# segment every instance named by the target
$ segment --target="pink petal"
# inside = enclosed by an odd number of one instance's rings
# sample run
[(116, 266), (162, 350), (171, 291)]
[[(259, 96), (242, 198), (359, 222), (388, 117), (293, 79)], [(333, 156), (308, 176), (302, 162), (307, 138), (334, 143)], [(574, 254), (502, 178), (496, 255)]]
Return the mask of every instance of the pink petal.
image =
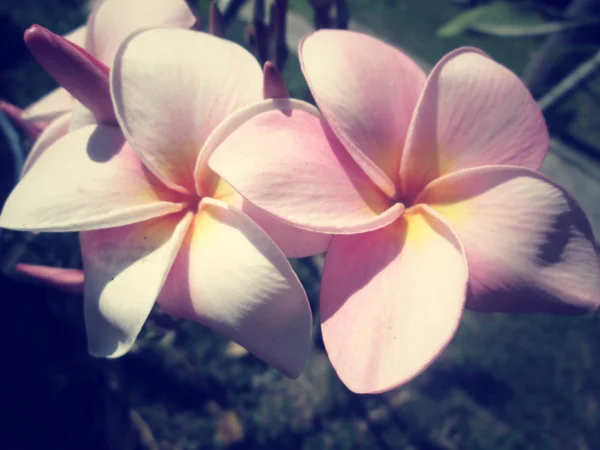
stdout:
[(116, 228), (80, 233), (80, 239), (85, 275), (84, 310), (89, 352), (94, 356), (103, 357), (118, 357), (129, 351), (148, 316), (161, 290), (190, 225), (193, 215), (180, 213)]
[(174, 264), (158, 302), (162, 309), (172, 315), (199, 322), (241, 344), (258, 357), (290, 377), (297, 377), (301, 372), (307, 359), (311, 342), (311, 311), (304, 291), (297, 277), (283, 254), (260, 228), (242, 213), (220, 201), (204, 199), (195, 218), (190, 234)]
[(243, 201), (241, 207), (242, 212), (252, 219), (255, 223), (259, 225), (288, 258), (299, 258), (317, 255), (326, 251), (331, 238), (330, 234), (319, 233), (298, 228), (279, 219), (247, 201)]
[(330, 235), (301, 229), (287, 223), (279, 219), (245, 200), (227, 183), (222, 179), (215, 175), (215, 179), (218, 179), (217, 187), (212, 195), (212, 197), (240, 210), (262, 228), (267, 234), (283, 252), (287, 258), (298, 258), (311, 256), (325, 252), (330, 240)]
[(422, 206), (409, 209), (402, 219), (384, 228), (369, 233), (347, 236), (333, 236), (324, 264), (321, 295), (321, 314), (323, 337), (328, 355), (339, 377), (350, 390), (359, 393), (375, 393), (389, 390), (408, 381), (420, 373), (441, 353), (453, 336), (458, 326), (465, 300), (468, 275), (466, 259), (460, 242), (451, 228), (434, 213)]
[(467, 168), (485, 165), (516, 165), (535, 169), (539, 168), (547, 152), (549, 138), (543, 117), (530, 93), (517, 76), (476, 49), (462, 48), (448, 54), (437, 64), (429, 76), (412, 120), (400, 174), (404, 197), (414, 197), (430, 181), (439, 176)]
[(206, 154), (213, 152), (210, 158), (210, 166), (249, 201), (279, 218), (304, 229), (326, 233), (349, 233), (365, 231), (386, 225), (401, 215), (404, 209), (402, 205), (392, 203), (363, 172), (345, 150), (326, 123), (312, 106), (299, 100), (264, 100), (235, 114), (212, 136), (206, 147)]
[(583, 211), (565, 190), (529, 168), (506, 167), (483, 167), (457, 172), (436, 180), (425, 189), (419, 200), (428, 203), (450, 222), (464, 244), (470, 267), (470, 295), (467, 305), (472, 309), (483, 311), (524, 312), (580, 312), (598, 307), (600, 303), (600, 268), (590, 225)]
[(22, 118), (33, 123), (40, 122), (49, 122), (70, 111), (72, 106), (73, 98), (69, 92), (63, 88), (57, 88), (27, 107), (23, 112)]
[(396, 183), (405, 139), (411, 117), (425, 79), (425, 74), (413, 61), (396, 49), (372, 37), (354, 32), (335, 30), (321, 30), (307, 36), (299, 44), (299, 54), (303, 71), (317, 104), (336, 135), (367, 174), (391, 196), (396, 192), (393, 183)]
[(0, 226), (11, 229), (37, 231), (78, 231), (119, 226), (182, 210), (181, 199), (166, 190), (147, 170), (139, 160), (118, 129), (104, 126), (89, 126), (68, 134), (44, 151), (11, 193), (6, 202), (0, 218)]
[(27, 46), (36, 59), (53, 78), (93, 112), (99, 123), (110, 124), (115, 123), (115, 117), (109, 92), (108, 68), (98, 61), (82, 48), (38, 25), (34, 25), (25, 32), (24, 39)]
[(39, 158), (43, 152), (62, 137), (67, 134), (70, 125), (71, 117), (71, 113), (65, 113), (50, 123), (39, 136), (32, 147), (24, 163), (22, 171), (22, 176), (24, 176), (30, 168)]
[(157, 29), (142, 32), (127, 40), (119, 50), (112, 73), (111, 88), (119, 122), (133, 148), (152, 171), (168, 185), (194, 191), (195, 185), (193, 176), (197, 157), (210, 134), (227, 116), (237, 109), (262, 98), (262, 74), (259, 65), (252, 55), (237, 44), (203, 33), (184, 30)]
[(186, 29), (192, 27), (197, 20), (184, 0), (106, 0), (99, 4), (90, 16), (88, 23), (88, 33), (85, 48), (103, 63), (111, 67), (119, 46), (128, 36), (143, 29), (152, 27), (171, 28), (181, 28)]
[(20, 272), (63, 291), (73, 293), (79, 294), (83, 293), (84, 277), (83, 271), (76, 269), (70, 269), (38, 265), (28, 264), (17, 264), (15, 269)]

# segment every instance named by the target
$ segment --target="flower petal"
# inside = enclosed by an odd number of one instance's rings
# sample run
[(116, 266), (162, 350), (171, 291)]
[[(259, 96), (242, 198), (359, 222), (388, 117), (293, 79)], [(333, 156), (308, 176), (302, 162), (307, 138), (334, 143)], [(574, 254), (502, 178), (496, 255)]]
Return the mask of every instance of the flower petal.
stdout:
[(389, 390), (411, 379), (425, 369), (440, 353), (452, 338), (459, 323), (466, 295), (468, 272), (462, 245), (450, 227), (436, 215), (422, 206), (412, 208), (398, 221), (384, 228), (368, 233), (348, 236), (333, 236), (324, 264), (321, 295), (321, 314), (323, 337), (328, 355), (338, 375), (348, 388), (357, 393), (374, 393)]
[(118, 357), (129, 351), (148, 316), (159, 294), (189, 228), (193, 215), (180, 213), (129, 225), (103, 230), (83, 232), (80, 236), (85, 275), (84, 292), (84, 309), (89, 351), (93, 356), (106, 357)]
[(130, 35), (137, 31), (151, 27), (178, 28), (190, 28), (197, 20), (184, 0), (105, 0), (98, 6), (90, 16), (88, 23), (88, 32), (85, 48), (103, 63), (111, 67), (119, 45)]
[(220, 201), (203, 199), (187, 239), (173, 266), (158, 302), (162, 309), (174, 316), (197, 321), (246, 347), (249, 351), (290, 377), (297, 377), (301, 372), (307, 359), (311, 342), (311, 313), (305, 292), (286, 258), (264, 232), (245, 215)]
[(73, 98), (69, 92), (63, 88), (57, 88), (27, 107), (23, 112), (23, 119), (33, 122), (49, 122), (57, 118), (61, 115), (71, 110)]
[(79, 294), (83, 293), (84, 279), (84, 273), (80, 270), (29, 264), (17, 264), (15, 268), (18, 272), (25, 274), (40, 281), (66, 292)]
[(243, 201), (240, 209), (257, 224), (259, 225), (281, 250), (287, 258), (299, 258), (317, 255), (326, 251), (332, 235), (310, 231), (298, 228), (279, 219), (247, 201)]
[(356, 161), (389, 196), (396, 192), (392, 183), (396, 183), (405, 139), (411, 117), (425, 79), (425, 74), (412, 60), (398, 50), (372, 37), (354, 32), (338, 30), (321, 30), (306, 36), (299, 44), (299, 54), (303, 71), (316, 102), (334, 132)]
[(219, 179), (218, 184), (211, 198), (221, 201), (240, 210), (260, 226), (282, 251), (287, 258), (301, 258), (316, 255), (325, 252), (330, 240), (330, 235), (301, 229), (285, 222), (270, 214), (244, 199), (227, 183), (223, 179), (219, 178), (215, 175)]
[(583, 211), (565, 190), (536, 172), (524, 168), (503, 166), (475, 168), (450, 174), (431, 183), (418, 199), (428, 203), (448, 220), (461, 238), (468, 256), (470, 271), (470, 296), (467, 304), (470, 309), (492, 312), (541, 312), (574, 313), (596, 308), (600, 303), (600, 268), (590, 225)]
[(203, 33), (184, 30), (158, 29), (141, 32), (128, 39), (119, 50), (112, 73), (111, 88), (119, 122), (129, 142), (148, 167), (164, 182), (173, 187), (178, 186), (193, 192), (195, 188), (193, 177), (197, 157), (206, 140), (215, 128), (231, 113), (239, 108), (262, 98), (262, 73), (256, 60), (245, 50), (237, 44)]
[(462, 48), (448, 54), (436, 65), (428, 78), (411, 123), (404, 157), (400, 173), (403, 195), (412, 198), (430, 181), (439, 176), (462, 169), (485, 165), (517, 165), (534, 169), (539, 168), (547, 152), (549, 139), (545, 123), (541, 112), (528, 90), (517, 76), (476, 49)]
[(141, 163), (129, 145), (125, 142), (119, 129), (105, 126), (87, 126), (66, 135), (42, 153), (7, 199), (0, 217), (0, 226), (11, 229), (37, 231), (79, 231), (124, 225), (181, 210), (180, 199), (166, 190)]
[(93, 112), (99, 123), (114, 124), (116, 119), (111, 101), (109, 90), (108, 68), (82, 48), (38, 25), (34, 25), (25, 32), (24, 40), (28, 48), (36, 59), (53, 78)]
[(68, 133), (71, 120), (71, 113), (66, 113), (57, 118), (49, 124), (36, 140), (29, 153), (24, 163), (22, 170), (22, 177), (30, 168), (39, 158), (44, 151)]
[(202, 155), (210, 154), (210, 167), (221, 176), (249, 201), (277, 217), (302, 228), (325, 233), (347, 233), (365, 231), (386, 225), (403, 213), (403, 207), (390, 201), (365, 174), (348, 154), (316, 110), (307, 103), (296, 100), (277, 99), (262, 101), (234, 114), (213, 134)]
[(87, 32), (87, 26), (83, 25), (73, 30), (67, 34), (62, 36), (66, 39), (71, 42), (80, 47), (85, 48), (85, 44)]

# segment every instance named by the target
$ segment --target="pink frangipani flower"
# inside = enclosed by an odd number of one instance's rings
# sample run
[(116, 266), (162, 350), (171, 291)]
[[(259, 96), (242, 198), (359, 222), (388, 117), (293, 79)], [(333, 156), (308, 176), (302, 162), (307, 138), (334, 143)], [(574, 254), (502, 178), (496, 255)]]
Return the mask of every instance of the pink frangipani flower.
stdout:
[(223, 128), (223, 140), (210, 159), (210, 166), (248, 200), (281, 219), (310, 230), (334, 233), (324, 263), (320, 308), (324, 343), (333, 366), (344, 383), (354, 392), (371, 393), (389, 390), (418, 375), (438, 356), (455, 334), (464, 306), (480, 311), (577, 313), (596, 308), (600, 301), (600, 270), (591, 229), (583, 211), (565, 190), (536, 172), (547, 152), (548, 136), (543, 117), (526, 88), (515, 75), (478, 50), (465, 48), (449, 53), (435, 67), (428, 77), (403, 53), (373, 38), (350, 31), (318, 31), (302, 39), (299, 52), (303, 72), (323, 117), (301, 101), (265, 101), (231, 117)]
[[(136, 31), (153, 26), (180, 28), (186, 29), (195, 25), (197, 20), (184, 0), (104, 0), (96, 4), (89, 16), (86, 25), (80, 27), (65, 36), (66, 40), (85, 50), (107, 68), (110, 68), (118, 48), (125, 38)], [(22, 111), (12, 105), (3, 103), (2, 108), (26, 130), (36, 140), (25, 162), (24, 171), (28, 170), (31, 165), (46, 148), (69, 131), (75, 129), (77, 124), (72, 123), (72, 112), (81, 113), (70, 91), (60, 86)], [(26, 40), (34, 55), (45, 66), (54, 63), (45, 50), (37, 51), (27, 41), (27, 37), (33, 33), (26, 33)], [(68, 69), (54, 61), (55, 70)]]
[[(0, 226), (11, 229), (41, 231), (79, 231), (85, 274), (84, 288), (85, 316), (89, 350), (95, 356), (117, 357), (128, 351), (156, 301), (166, 313), (204, 324), (234, 340), (288, 376), (297, 377), (305, 364), (310, 346), (311, 312), (304, 290), (284, 254), (265, 230), (293, 256), (305, 256), (324, 251), (330, 236), (296, 229), (245, 203), (239, 195), (206, 165), (208, 152), (215, 146), (213, 136), (231, 112), (263, 99), (263, 75), (255, 59), (239, 45), (207, 34), (184, 30), (154, 29), (134, 34), (119, 47), (111, 73), (110, 90), (119, 126), (89, 124), (67, 134), (46, 150), (10, 194), (0, 217)], [(77, 272), (69, 278), (77, 286)]]

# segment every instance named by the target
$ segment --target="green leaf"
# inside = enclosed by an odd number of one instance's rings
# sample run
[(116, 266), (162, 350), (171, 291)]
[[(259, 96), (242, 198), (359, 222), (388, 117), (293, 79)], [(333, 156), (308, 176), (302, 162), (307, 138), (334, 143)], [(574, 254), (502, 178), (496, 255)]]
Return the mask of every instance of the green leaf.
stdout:
[(469, 10), (460, 14), (439, 29), (436, 34), (440, 37), (454, 37), (468, 30), (472, 30), (482, 33), (502, 37), (538, 36), (597, 23), (600, 23), (600, 19), (594, 18), (572, 22), (549, 20), (537, 10), (522, 4), (504, 1), (496, 1)]
[(480, 18), (481, 15), (485, 14), (486, 10), (492, 8), (497, 8), (497, 3), (492, 3), (470, 9), (458, 15), (437, 30), (437, 36), (442, 38), (453, 37), (459, 35), (465, 31)]
[(539, 36), (543, 35), (594, 24), (600, 24), (600, 19), (587, 19), (574, 22), (549, 22), (537, 24), (525, 25), (507, 25), (488, 23), (475, 24), (470, 27), (474, 30), (481, 33), (501, 37), (512, 37)]

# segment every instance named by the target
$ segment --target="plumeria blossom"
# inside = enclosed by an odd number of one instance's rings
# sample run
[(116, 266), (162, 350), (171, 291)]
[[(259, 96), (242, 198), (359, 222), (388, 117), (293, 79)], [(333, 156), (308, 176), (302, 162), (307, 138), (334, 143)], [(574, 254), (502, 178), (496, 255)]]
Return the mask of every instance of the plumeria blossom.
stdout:
[[(153, 26), (180, 28), (192, 28), (198, 21), (184, 0), (104, 0), (95, 2), (86, 24), (63, 36), (67, 41), (84, 49), (102, 64), (110, 68), (118, 47), (125, 38), (137, 30)], [(71, 114), (74, 107), (78, 107), (71, 94), (66, 88), (59, 87), (23, 110), (0, 101), (0, 107), (12, 118), (31, 136), (37, 139), (25, 163), (24, 170), (28, 169), (40, 153), (59, 138), (72, 129)], [(37, 59), (41, 58), (48, 62), (47, 54), (33, 52)]]
[(547, 153), (548, 135), (543, 116), (525, 87), (515, 75), (476, 49), (463, 48), (446, 55), (426, 77), (420, 68), (401, 52), (371, 37), (346, 31), (322, 30), (303, 38), (299, 52), (303, 72), (322, 114), (300, 101), (264, 101), (230, 117), (222, 130), (224, 138), (210, 159), (210, 166), (248, 200), (283, 220), (309, 230), (334, 233), (324, 263), (320, 306), (324, 344), (333, 365), (343, 382), (354, 392), (371, 393), (392, 389), (419, 374), (438, 356), (455, 334), (464, 306), (479, 311), (577, 313), (597, 308), (600, 301), (600, 270), (591, 229), (583, 211), (565, 190), (536, 171)]
[(84, 290), (85, 314), (89, 350), (92, 355), (114, 357), (127, 353), (156, 301), (170, 315), (200, 322), (234, 340), (287, 375), (297, 377), (305, 364), (310, 344), (311, 314), (305, 292), (286, 257), (264, 230), (268, 231), (292, 253), (307, 254), (322, 252), (330, 239), (327, 235), (298, 230), (251, 206), (248, 210), (239, 195), (207, 166), (207, 153), (215, 147), (213, 136), (231, 112), (263, 99), (263, 75), (255, 59), (238, 45), (207, 34), (184, 30), (154, 29), (131, 35), (118, 50), (110, 78), (110, 92), (119, 126), (89, 124), (67, 134), (42, 153), (8, 198), (0, 217), (0, 227), (36, 231), (79, 231), (85, 274)]

